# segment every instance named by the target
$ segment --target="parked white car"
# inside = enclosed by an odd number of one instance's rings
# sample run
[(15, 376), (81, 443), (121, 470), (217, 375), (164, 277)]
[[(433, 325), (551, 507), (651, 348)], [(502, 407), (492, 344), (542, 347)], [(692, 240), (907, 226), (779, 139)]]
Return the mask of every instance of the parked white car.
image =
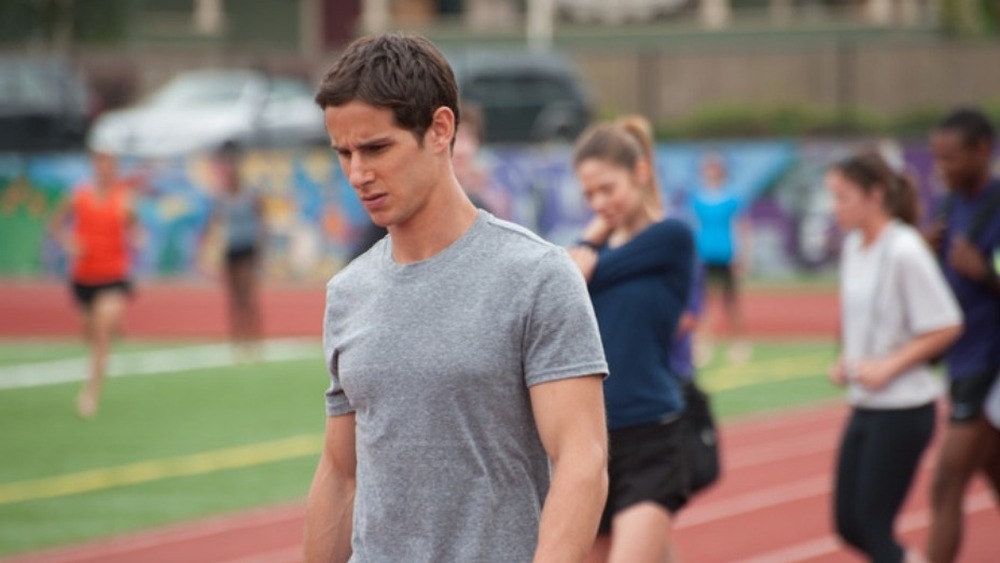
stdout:
[(615, 25), (631, 22), (645, 22), (660, 16), (672, 15), (692, 5), (690, 0), (619, 0), (612, 2), (605, 0), (555, 0), (555, 7), (558, 13), (562, 14), (570, 20), (585, 23), (595, 23)]
[(149, 157), (166, 157), (216, 150), (223, 147), (290, 147), (328, 143), (321, 111), (313, 100), (314, 91), (304, 80), (246, 70), (200, 70), (180, 74), (137, 106), (104, 113), (90, 130), (89, 145), (119, 154)]

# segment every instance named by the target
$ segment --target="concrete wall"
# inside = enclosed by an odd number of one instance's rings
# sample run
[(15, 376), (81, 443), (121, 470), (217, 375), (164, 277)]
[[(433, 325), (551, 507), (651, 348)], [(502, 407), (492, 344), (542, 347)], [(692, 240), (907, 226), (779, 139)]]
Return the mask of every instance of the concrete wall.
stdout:
[(589, 82), (601, 108), (613, 112), (642, 112), (656, 122), (681, 117), (706, 105), (731, 104), (768, 107), (794, 105), (832, 109), (856, 107), (892, 116), (915, 109), (1000, 100), (1000, 42), (960, 43), (943, 40), (902, 43), (852, 43), (831, 41), (795, 46), (735, 46), (625, 51), (592, 51), (577, 49), (570, 51), (579, 70)]
[[(958, 104), (1000, 100), (1000, 41), (957, 42), (939, 38), (923, 38), (903, 41), (847, 40), (832, 36), (811, 40), (740, 41), (700, 39), (689, 44), (676, 39), (646, 40), (638, 44), (615, 46), (613, 42), (556, 45), (570, 56), (588, 83), (602, 112), (640, 112), (659, 122), (680, 118), (704, 106), (731, 104), (753, 107), (799, 106), (838, 110), (857, 108), (874, 111), (889, 117), (920, 108), (945, 108)], [(318, 80), (334, 57), (334, 52), (307, 56), (292, 52), (270, 52), (265, 49), (227, 48), (204, 51), (194, 48), (189, 50), (97, 51), (77, 53), (76, 60), (97, 81), (125, 80), (133, 99), (163, 84), (173, 73), (192, 68), (263, 65), (276, 71), (301, 73)]]

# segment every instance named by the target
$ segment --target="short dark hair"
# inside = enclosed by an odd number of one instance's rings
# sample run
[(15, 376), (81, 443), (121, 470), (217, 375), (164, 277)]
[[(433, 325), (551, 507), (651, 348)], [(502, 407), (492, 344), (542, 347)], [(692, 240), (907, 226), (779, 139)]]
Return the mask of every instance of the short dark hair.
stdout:
[(995, 138), (995, 131), (993, 125), (985, 114), (977, 109), (971, 108), (959, 108), (942, 119), (937, 125), (935, 129), (939, 131), (946, 130), (958, 133), (967, 147), (971, 147), (982, 141), (986, 142), (988, 146), (993, 146)]
[(353, 101), (359, 101), (380, 108), (391, 110), (397, 125), (412, 132), (420, 142), (433, 120), (434, 112), (441, 107), (449, 107), (454, 114), (456, 130), (459, 120), (458, 88), (453, 71), (442, 53), (427, 39), (419, 35), (404, 33), (388, 33), (362, 37), (352, 42), (327, 71), (315, 97), (316, 103), (323, 109), (345, 105)]

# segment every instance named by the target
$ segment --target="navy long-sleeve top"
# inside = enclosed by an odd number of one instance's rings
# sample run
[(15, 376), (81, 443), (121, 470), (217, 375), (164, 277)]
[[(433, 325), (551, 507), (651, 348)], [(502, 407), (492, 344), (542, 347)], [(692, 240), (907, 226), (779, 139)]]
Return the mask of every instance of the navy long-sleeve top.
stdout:
[(679, 319), (686, 305), (691, 287), (694, 246), (692, 231), (685, 223), (675, 219), (667, 219), (652, 225), (619, 247), (611, 248), (606, 245), (599, 249), (597, 264), (588, 285), (611, 375), (603, 382), (609, 430), (651, 423), (671, 417), (683, 411), (684, 405), (678, 378), (670, 372), (670, 353)]

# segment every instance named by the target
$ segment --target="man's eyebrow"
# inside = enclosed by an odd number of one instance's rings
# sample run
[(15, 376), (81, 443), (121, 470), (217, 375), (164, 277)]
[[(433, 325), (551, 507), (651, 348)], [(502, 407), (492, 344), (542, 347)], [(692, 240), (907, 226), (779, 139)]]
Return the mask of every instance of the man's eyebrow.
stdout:
[[(372, 148), (385, 145), (391, 142), (391, 137), (387, 136), (380, 136), (357, 144), (354, 150), (360, 150)], [(350, 152), (350, 149), (332, 143), (333, 150), (337, 152), (345, 151)]]

